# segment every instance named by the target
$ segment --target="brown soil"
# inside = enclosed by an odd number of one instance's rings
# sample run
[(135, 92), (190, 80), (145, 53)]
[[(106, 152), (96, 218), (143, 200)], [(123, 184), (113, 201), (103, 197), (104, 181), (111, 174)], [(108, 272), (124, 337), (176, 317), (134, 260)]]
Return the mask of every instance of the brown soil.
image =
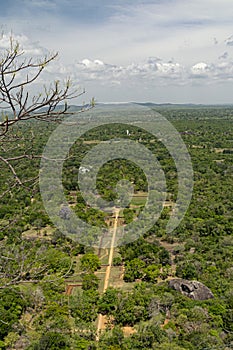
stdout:
[(70, 296), (72, 294), (73, 288), (77, 287), (81, 287), (82, 285), (82, 283), (77, 283), (75, 284), (68, 284), (66, 287), (65, 295)]
[(126, 326), (128, 327), (122, 327), (122, 331), (123, 331), (125, 337), (128, 337), (133, 334), (137, 332), (136, 331), (133, 327)]

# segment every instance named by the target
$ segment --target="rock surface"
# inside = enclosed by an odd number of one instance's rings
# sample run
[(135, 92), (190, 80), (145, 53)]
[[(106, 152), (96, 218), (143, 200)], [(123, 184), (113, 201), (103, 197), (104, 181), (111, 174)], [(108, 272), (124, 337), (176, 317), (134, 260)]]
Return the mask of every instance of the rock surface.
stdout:
[(197, 300), (205, 300), (209, 299), (214, 298), (214, 296), (210, 289), (200, 282), (196, 281), (192, 281), (181, 279), (174, 279), (169, 281), (169, 287), (187, 296), (192, 299)]

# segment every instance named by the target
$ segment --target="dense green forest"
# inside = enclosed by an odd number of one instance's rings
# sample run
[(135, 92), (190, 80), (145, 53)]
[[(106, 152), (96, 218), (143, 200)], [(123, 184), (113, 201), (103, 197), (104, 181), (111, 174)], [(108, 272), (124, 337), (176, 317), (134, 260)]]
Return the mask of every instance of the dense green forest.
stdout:
[[(155, 154), (166, 176), (167, 194), (165, 205), (159, 219), (153, 227), (136, 241), (115, 248), (108, 286), (105, 291), (103, 277), (107, 270), (109, 251), (103, 247), (98, 249), (91, 246), (96, 237), (94, 229), (86, 233), (88, 245), (84, 245), (66, 236), (55, 227), (44, 209), (39, 190), (38, 179), (41, 155), (48, 139), (57, 124), (38, 121), (23, 122), (11, 130), (0, 149), (0, 155), (4, 156), (17, 171), (17, 177), (7, 163), (0, 162), (0, 261), (0, 349), (87, 349), (116, 350), (120, 349), (193, 350), (229, 350), (233, 348), (233, 221), (232, 217), (233, 201), (233, 109), (229, 107), (171, 108), (157, 107), (156, 111), (166, 117), (179, 132), (190, 154), (194, 172), (194, 187), (191, 203), (180, 225), (171, 233), (165, 232), (173, 205), (176, 200), (178, 187), (175, 163), (165, 146), (152, 135), (135, 126), (130, 126), (130, 138), (146, 147)], [(114, 213), (107, 214), (87, 205), (78, 187), (78, 170), (83, 157), (99, 142), (115, 138), (127, 138), (127, 126), (117, 122), (103, 127), (97, 127), (88, 132), (73, 145), (64, 164), (62, 178), (65, 194), (70, 206), (68, 211), (61, 207), (60, 216), (69, 221), (69, 210), (73, 210), (78, 216), (88, 223), (105, 228), (114, 223)], [(145, 206), (148, 185), (146, 177), (142, 170), (133, 162), (122, 159), (108, 161), (100, 170), (97, 179), (97, 188), (101, 197), (108, 201), (117, 199), (115, 188), (120, 179), (126, 179), (134, 185), (134, 193), (131, 203), (119, 212), (121, 224), (125, 225), (135, 220)], [(179, 278), (203, 283), (213, 294), (212, 298), (196, 300), (170, 287), (169, 281)], [(97, 335), (97, 325), (100, 313), (105, 321)], [(85, 113), (78, 116), (80, 123), (86, 123)]]

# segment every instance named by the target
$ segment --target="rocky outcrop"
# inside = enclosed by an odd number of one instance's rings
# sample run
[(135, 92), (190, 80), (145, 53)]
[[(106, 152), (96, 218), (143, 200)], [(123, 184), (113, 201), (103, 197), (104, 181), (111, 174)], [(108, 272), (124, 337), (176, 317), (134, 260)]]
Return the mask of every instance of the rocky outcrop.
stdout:
[(214, 298), (214, 296), (210, 289), (200, 282), (196, 281), (192, 281), (181, 279), (174, 279), (169, 281), (169, 287), (187, 296), (192, 299), (197, 300), (205, 300), (209, 299)]

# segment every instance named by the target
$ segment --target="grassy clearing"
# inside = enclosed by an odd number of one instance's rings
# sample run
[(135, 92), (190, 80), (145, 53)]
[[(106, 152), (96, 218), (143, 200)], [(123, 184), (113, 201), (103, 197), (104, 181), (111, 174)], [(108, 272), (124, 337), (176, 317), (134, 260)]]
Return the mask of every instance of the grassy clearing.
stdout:
[(130, 207), (139, 206), (145, 206), (147, 200), (148, 194), (147, 192), (138, 192), (134, 194), (132, 199), (131, 202)]
[(45, 228), (40, 229), (33, 227), (32, 227), (28, 230), (27, 230), (22, 233), (22, 237), (28, 239), (34, 239), (44, 237), (42, 238), (50, 240), (52, 235), (55, 230), (56, 229), (50, 226), (46, 226)]

